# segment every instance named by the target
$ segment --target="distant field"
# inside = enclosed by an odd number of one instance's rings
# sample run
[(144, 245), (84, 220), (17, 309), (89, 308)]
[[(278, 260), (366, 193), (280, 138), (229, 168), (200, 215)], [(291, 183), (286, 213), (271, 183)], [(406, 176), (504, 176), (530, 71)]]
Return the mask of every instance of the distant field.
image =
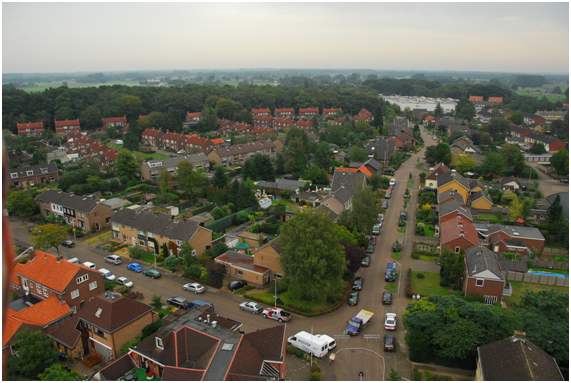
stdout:
[[(68, 82), (68, 88), (97, 87), (105, 85), (109, 86), (116, 85), (139, 86), (138, 82), (132, 81), (115, 81), (117, 82), (97, 83), (82, 83)], [(27, 92), (40, 92), (45, 90), (51, 87), (56, 88), (62, 86), (62, 82), (54, 82), (56, 81), (50, 83), (46, 82), (36, 82), (36, 87), (32, 88), (19, 88)]]
[[(273, 85), (273, 83), (267, 82), (254, 82), (254, 85), (258, 86)], [(230, 81), (232, 82), (225, 82), (225, 85), (228, 85), (236, 87), (238, 86), (238, 82), (234, 81)]]
[[(536, 97), (542, 99), (545, 95), (550, 102), (563, 101), (566, 99), (565, 95), (561, 95), (559, 96), (551, 94), (545, 94), (547, 95), (539, 94), (531, 94), (527, 92), (524, 90), (517, 90), (519, 91), (515, 91), (518, 95)], [(535, 90), (539, 90), (542, 88), (532, 88)]]

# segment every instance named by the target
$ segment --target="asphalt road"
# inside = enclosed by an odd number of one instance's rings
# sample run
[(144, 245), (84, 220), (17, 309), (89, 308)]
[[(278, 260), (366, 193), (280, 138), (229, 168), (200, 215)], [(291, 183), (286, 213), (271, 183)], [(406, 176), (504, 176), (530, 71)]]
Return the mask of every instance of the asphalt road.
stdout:
[[(390, 372), (391, 367), (395, 368), (400, 376), (412, 381), (413, 377), (410, 363), (407, 359), (406, 345), (404, 340), (405, 332), (401, 319), (405, 309), (410, 300), (404, 299), (405, 276), (411, 262), (412, 238), (418, 187), (418, 175), (421, 171), (414, 167), (424, 154), (424, 148), (405, 162), (395, 173), (396, 183), (372, 257), (370, 267), (360, 269), (357, 274), (365, 279), (358, 306), (344, 306), (334, 313), (316, 318), (305, 318), (295, 315), (291, 322), (287, 324), (286, 332), (288, 337), (300, 331), (327, 334), (331, 336), (343, 334), (347, 321), (363, 308), (374, 313), (371, 324), (358, 336), (352, 337), (345, 341), (338, 341), (337, 349), (362, 347), (375, 352), (384, 358), (385, 376)], [(244, 331), (248, 332), (277, 325), (273, 320), (239, 310), (237, 305), (244, 300), (241, 296), (232, 294), (227, 291), (207, 287), (204, 294), (196, 296), (192, 293), (183, 291), (182, 286), (190, 281), (163, 272), (161, 279), (154, 280), (137, 273), (128, 270), (126, 266), (129, 262), (125, 257), (122, 265), (114, 266), (103, 261), (104, 253), (76, 240), (76, 247), (70, 249), (61, 247), (60, 251), (66, 259), (77, 257), (82, 263), (87, 261), (95, 263), (98, 269), (103, 267), (108, 269), (118, 277), (125, 276), (134, 282), (132, 290), (142, 292), (147, 300), (154, 294), (162, 295), (165, 299), (172, 296), (181, 296), (191, 300), (197, 297), (213, 303), (217, 314), (242, 322)], [(366, 380), (383, 380), (383, 364), (379, 356), (367, 351), (341, 351), (336, 358), (335, 367), (339, 380), (349, 380), (358, 379), (358, 371), (364, 371)], [(393, 244), (397, 238), (403, 243), (402, 258), (399, 262), (397, 281), (401, 294), (394, 293), (392, 306), (382, 305), (382, 294), (386, 285), (384, 278), (387, 263), (395, 260), (391, 257)], [(393, 353), (384, 353), (382, 337), (388, 333), (384, 328), (384, 315), (388, 312), (396, 313), (398, 317), (397, 331), (391, 332), (397, 337), (397, 351)], [(413, 175), (414, 185), (411, 190), (413, 195), (407, 209), (408, 219), (407, 234), (397, 232), (398, 217), (403, 209), (404, 194), (411, 171)], [(31, 223), (22, 224), (21, 218), (9, 217), (10, 225), (15, 242), (20, 245), (31, 244), (31, 238), (27, 230)], [(380, 334), (382, 339), (365, 341), (363, 334)], [(421, 131), (427, 147), (433, 144), (431, 137), (426, 132)], [(55, 249), (51, 249), (50, 253), (55, 253)]]

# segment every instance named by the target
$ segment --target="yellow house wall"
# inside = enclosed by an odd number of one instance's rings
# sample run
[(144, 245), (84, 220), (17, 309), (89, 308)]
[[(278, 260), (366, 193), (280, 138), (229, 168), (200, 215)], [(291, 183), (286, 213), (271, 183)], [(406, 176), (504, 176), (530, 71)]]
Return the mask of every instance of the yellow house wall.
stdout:
[(490, 211), (492, 206), (492, 204), (491, 204), (483, 198), (480, 198), (480, 199), (472, 203), (471, 207), (474, 209)]
[(456, 181), (453, 181), (443, 186), (439, 187), (438, 192), (440, 194), (448, 190), (457, 190), (458, 194), (462, 195), (465, 201), (467, 201), (469, 193), (467, 189)]

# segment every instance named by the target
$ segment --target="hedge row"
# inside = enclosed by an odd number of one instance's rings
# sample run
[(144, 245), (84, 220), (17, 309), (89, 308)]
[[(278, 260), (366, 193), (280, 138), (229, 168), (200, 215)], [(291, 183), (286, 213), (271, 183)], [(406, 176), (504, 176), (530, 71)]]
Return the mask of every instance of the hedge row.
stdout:
[(411, 296), (412, 298), (412, 271), (409, 267), (406, 278), (406, 282), (405, 295), (410, 298)]
[[(222, 218), (207, 225), (205, 225), (205, 229), (206, 228), (213, 231), (214, 232), (220, 232), (225, 229), (231, 226), (233, 222), (236, 217), (240, 212), (237, 212)], [(253, 210), (257, 207), (255, 206), (248, 208), (241, 210), (244, 211)]]

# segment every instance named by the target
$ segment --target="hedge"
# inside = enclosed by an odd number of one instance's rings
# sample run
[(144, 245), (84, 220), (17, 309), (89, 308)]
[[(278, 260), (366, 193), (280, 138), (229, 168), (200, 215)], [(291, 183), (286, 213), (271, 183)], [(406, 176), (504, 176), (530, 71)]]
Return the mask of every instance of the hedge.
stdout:
[(213, 210), (215, 208), (216, 204), (212, 203), (207, 203), (206, 205), (193, 211), (193, 215), (197, 215), (204, 212), (209, 212)]
[(275, 223), (277, 220), (277, 216), (275, 215), (273, 215), (265, 219), (266, 223)]
[[(220, 232), (225, 229), (231, 226), (234, 220), (240, 212), (237, 212), (232, 214), (215, 221), (207, 225), (205, 225), (205, 229), (206, 228), (213, 231), (214, 232)], [(242, 211), (246, 211), (255, 209), (256, 205), (252, 207), (248, 208), (242, 210)]]
[(183, 209), (187, 209), (189, 207), (193, 205), (198, 201), (199, 201), (198, 199), (195, 199), (191, 200), (181, 203), (177, 205), (174, 206), (177, 207), (181, 210)]

